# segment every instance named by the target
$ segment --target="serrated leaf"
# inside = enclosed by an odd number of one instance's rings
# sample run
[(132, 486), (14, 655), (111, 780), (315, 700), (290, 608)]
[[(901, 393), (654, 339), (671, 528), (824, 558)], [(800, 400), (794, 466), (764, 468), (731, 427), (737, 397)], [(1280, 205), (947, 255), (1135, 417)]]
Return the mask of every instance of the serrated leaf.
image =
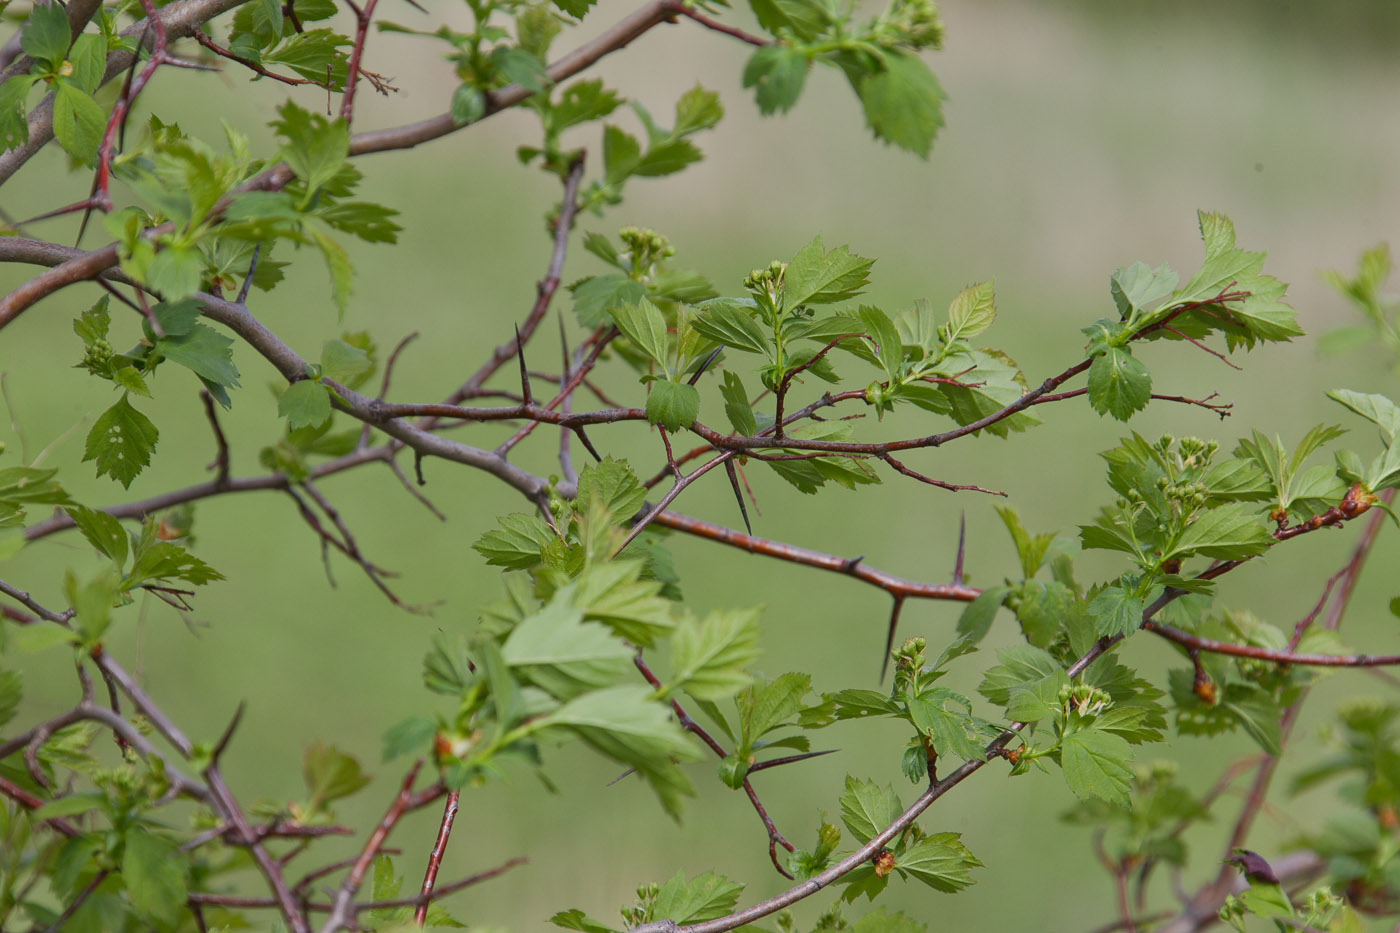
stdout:
[(666, 686), (666, 693), (684, 691), (700, 699), (714, 702), (732, 696), (752, 681), (747, 669), (759, 656), (758, 609), (711, 612), (702, 622), (687, 619), (674, 629), (671, 646), (671, 677)]
[(1111, 347), (1094, 358), (1089, 371), (1088, 394), (1091, 405), (1101, 414), (1110, 414), (1117, 420), (1126, 421), (1136, 412), (1144, 409), (1150, 400), (1151, 378), (1145, 365), (1124, 348)]
[(678, 99), (675, 108), (675, 121), (672, 133), (677, 136), (687, 136), (703, 130), (713, 128), (722, 119), (724, 111), (718, 94), (708, 90), (697, 84)]
[(331, 417), (331, 403), (329, 389), (312, 379), (304, 379), (292, 384), (283, 392), (278, 404), (278, 416), (286, 418), (291, 429), (306, 427), (320, 427)]
[(971, 338), (987, 330), (995, 320), (996, 310), (994, 281), (991, 280), (964, 288), (949, 306), (947, 336), (948, 341)]
[(128, 552), (128, 540), (119, 520), (108, 513), (89, 509), (81, 506), (73, 505), (64, 509), (83, 535), (98, 551), (111, 559), (119, 569), (124, 565)]
[(652, 904), (649, 920), (671, 919), (678, 924), (704, 921), (724, 916), (734, 908), (744, 888), (743, 884), (730, 881), (722, 875), (715, 873), (701, 874), (687, 882), (682, 872), (678, 872), (660, 887)]
[(320, 361), (324, 377), (343, 383), (351, 381), (370, 370), (374, 365), (365, 349), (350, 344), (343, 340), (335, 339), (323, 343)]
[(984, 749), (971, 718), (971, 706), (966, 697), (941, 687), (932, 687), (912, 696), (906, 695), (905, 700), (911, 721), (917, 729), (932, 741), (935, 751), (941, 756), (955, 756), (964, 760), (975, 760), (983, 757)]
[(240, 374), (232, 359), (233, 340), (205, 325), (195, 323), (188, 332), (179, 336), (168, 336), (157, 341), (155, 349), (167, 358), (191, 370), (203, 380), (224, 387), (238, 387)]
[(64, 61), (71, 41), (71, 28), (64, 6), (51, 0), (51, 3), (35, 3), (20, 33), (20, 44), (25, 53), (35, 58), (44, 60), (55, 68)]
[(583, 612), (557, 597), (550, 604), (523, 620), (510, 634), (501, 648), (501, 656), (509, 667), (521, 669), (520, 675), (559, 699), (569, 699), (589, 690), (605, 686), (618, 680), (634, 653), (602, 624), (583, 621)]
[(312, 802), (309, 808), (314, 811), (320, 809), (323, 805), (352, 795), (370, 783), (370, 777), (364, 774), (356, 760), (333, 746), (315, 742), (307, 749), (303, 761), (303, 777)]
[(664, 368), (667, 356), (668, 339), (666, 321), (660, 310), (649, 300), (643, 296), (636, 304), (624, 304), (607, 310), (621, 333), (656, 363)]
[(1120, 586), (1115, 584), (1102, 590), (1088, 605), (1088, 612), (1096, 632), (1101, 636), (1129, 635), (1141, 627), (1144, 608), (1142, 599), (1129, 593)]
[(869, 127), (878, 139), (927, 158), (938, 131), (944, 124), (941, 105), (945, 95), (937, 79), (920, 58), (914, 55), (897, 51), (887, 51), (883, 57), (883, 69), (860, 78), (857, 88)]
[(770, 337), (749, 310), (733, 302), (719, 299), (705, 304), (700, 314), (690, 320), (691, 326), (701, 334), (728, 347), (755, 353), (768, 353)]
[(13, 76), (0, 85), (0, 152), (22, 146), (28, 142), (27, 102), (34, 84), (38, 79), (23, 74)]
[(121, 868), (122, 882), (133, 907), (143, 915), (156, 919), (165, 924), (173, 924), (184, 908), (187, 895), (186, 873), (189, 862), (173, 844), (134, 825), (124, 834)]
[(347, 125), (343, 119), (330, 120), (321, 115), (310, 113), (288, 100), (278, 108), (278, 119), (271, 124), (284, 141), (279, 156), (287, 163), (306, 186), (308, 197), (336, 176), (347, 159), (349, 152), (349, 133)]
[(700, 401), (698, 390), (692, 385), (660, 380), (651, 384), (651, 390), (647, 398), (645, 411), (649, 423), (659, 425), (673, 433), (689, 427), (698, 416)]
[(1387, 445), (1393, 445), (1396, 437), (1400, 432), (1400, 407), (1384, 396), (1377, 394), (1365, 394), (1346, 389), (1337, 389), (1327, 392), (1328, 396), (1377, 426), (1381, 431)]
[(1178, 275), (1165, 263), (1154, 269), (1141, 262), (1135, 262), (1130, 266), (1118, 269), (1111, 277), (1111, 294), (1122, 317), (1126, 319), (1135, 311), (1144, 311), (1170, 296), (1178, 282)]
[(828, 252), (824, 250), (821, 237), (817, 236), (797, 253), (789, 263), (784, 276), (783, 309), (790, 310), (803, 304), (827, 304), (845, 300), (858, 295), (868, 282), (869, 271), (874, 261), (853, 254), (843, 245)]
[(147, 417), (130, 405), (125, 394), (120, 400), (96, 419), (87, 436), (83, 461), (96, 461), (97, 475), (110, 475), (128, 489), (131, 482), (150, 462), (150, 457), (158, 441), (159, 433), (155, 426)]
[(754, 88), (757, 106), (763, 115), (787, 112), (795, 105), (802, 93), (811, 62), (801, 50), (785, 44), (759, 47), (749, 59), (743, 71), (742, 82), (744, 88)]
[(1061, 665), (1048, 652), (1027, 644), (1019, 644), (997, 652), (1001, 664), (986, 671), (977, 691), (994, 704), (1004, 706), (1009, 702), (1012, 691), (1018, 686), (1035, 683), (1062, 671)]
[(889, 381), (894, 382), (899, 380), (903, 372), (903, 346), (897, 330), (891, 320), (880, 309), (863, 305), (858, 309), (857, 316), (861, 322), (866, 333), (875, 345), (876, 356)]
[(513, 513), (498, 517), (499, 529), (484, 533), (472, 546), (492, 565), (513, 569), (529, 569), (540, 562), (542, 549), (558, 538), (544, 521), (537, 516), (523, 513)]
[(1132, 783), (1132, 771), (1126, 763), (1133, 757), (1131, 747), (1127, 741), (1116, 735), (1092, 729), (1083, 729), (1069, 733), (1064, 737), (1061, 749), (1061, 763), (1068, 786), (1082, 800), (1097, 798), (1125, 807), (1129, 805), (1128, 793)]
[(388, 729), (383, 737), (381, 749), (382, 760), (388, 761), (405, 754), (420, 753), (428, 748), (437, 730), (437, 722), (430, 716), (414, 716), (401, 721)]
[(737, 434), (748, 437), (755, 435), (758, 430), (756, 419), (748, 400), (748, 394), (739, 375), (729, 370), (725, 370), (723, 376), (724, 381), (721, 390), (725, 405), (726, 416)]
[(151, 580), (180, 580), (197, 585), (224, 579), (223, 575), (199, 558), (173, 542), (155, 540), (153, 535), (143, 534), (141, 542), (134, 555), (131, 569), (123, 579), (121, 585), (123, 590), (128, 590)]
[(783, 725), (800, 711), (802, 698), (812, 689), (810, 675), (790, 671), (769, 682), (758, 682), (736, 699), (744, 745), (751, 747), (769, 732)]
[(1206, 511), (1187, 527), (1164, 558), (1198, 555), (1223, 560), (1230, 560), (1263, 554), (1275, 541), (1260, 518), (1248, 512), (1237, 502)]
[(864, 843), (876, 836), (899, 816), (903, 808), (896, 794), (889, 786), (882, 788), (871, 781), (858, 780), (848, 775), (845, 782), (845, 790), (840, 799), (842, 821), (853, 837)]
[(570, 727), (595, 738), (600, 733), (615, 740), (618, 750), (625, 750), (631, 757), (626, 760), (639, 762), (650, 758), (673, 756), (694, 760), (699, 754), (671, 715), (670, 707), (654, 698), (653, 692), (647, 686), (630, 684), (593, 691), (576, 698), (536, 721), (536, 727)]
[(90, 165), (95, 159), (105, 128), (107, 117), (104, 111), (89, 94), (65, 80), (60, 79), (55, 85), (52, 125), (55, 137), (66, 152), (79, 162)]
[(971, 869), (983, 865), (961, 842), (957, 833), (935, 833), (924, 838), (909, 848), (896, 854), (894, 867), (902, 876), (911, 877), (945, 893), (955, 893), (972, 885)]

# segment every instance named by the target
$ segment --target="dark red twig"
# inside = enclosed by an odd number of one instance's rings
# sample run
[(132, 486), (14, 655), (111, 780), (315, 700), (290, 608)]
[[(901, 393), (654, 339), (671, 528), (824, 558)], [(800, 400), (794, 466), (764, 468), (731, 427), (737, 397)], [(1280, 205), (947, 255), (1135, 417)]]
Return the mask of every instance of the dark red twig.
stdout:
[(460, 792), (454, 789), (448, 793), (437, 837), (430, 855), (420, 893), (421, 901), (415, 910), (414, 921), (417, 926), (421, 927), (425, 925), (429, 901), (433, 894), (434, 887), (441, 863), (457, 812)]

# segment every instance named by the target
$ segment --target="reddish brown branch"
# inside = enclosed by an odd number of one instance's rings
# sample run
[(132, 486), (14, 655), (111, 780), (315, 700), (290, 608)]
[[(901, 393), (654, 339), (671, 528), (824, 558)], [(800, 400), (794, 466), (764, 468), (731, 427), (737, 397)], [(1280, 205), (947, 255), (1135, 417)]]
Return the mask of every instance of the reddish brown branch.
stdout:
[(417, 926), (421, 927), (425, 925), (428, 905), (431, 898), (436, 880), (455, 818), (458, 811), (459, 790), (452, 790), (448, 794), (438, 834), (431, 852), (420, 892), (421, 901), (415, 910), (414, 921)]

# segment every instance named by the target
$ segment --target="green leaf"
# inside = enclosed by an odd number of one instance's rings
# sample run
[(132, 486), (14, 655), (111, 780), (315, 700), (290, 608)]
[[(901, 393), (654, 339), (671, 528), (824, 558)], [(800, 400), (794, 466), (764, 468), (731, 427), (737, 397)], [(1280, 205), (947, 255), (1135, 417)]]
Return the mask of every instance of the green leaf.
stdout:
[(318, 230), (310, 230), (310, 234), (313, 242), (321, 252), (331, 278), (332, 296), (339, 314), (343, 317), (353, 288), (353, 277), (354, 269), (345, 250), (334, 239)]
[(1122, 317), (1126, 319), (1135, 311), (1148, 311), (1150, 305), (1156, 304), (1170, 296), (1178, 281), (1178, 275), (1165, 263), (1153, 270), (1142, 262), (1135, 262), (1130, 266), (1118, 269), (1111, 277), (1111, 293)]
[(701, 623), (687, 618), (674, 630), (671, 647), (671, 679), (667, 682), (666, 693), (684, 691), (697, 698), (714, 702), (732, 696), (752, 681), (746, 668), (759, 657), (758, 609), (711, 612)]
[(437, 722), (430, 716), (413, 716), (398, 723), (386, 730), (382, 744), (382, 760), (388, 761), (405, 754), (421, 753), (428, 748), (437, 730)]
[(912, 877), (937, 890), (947, 893), (955, 893), (972, 885), (971, 869), (983, 865), (960, 841), (958, 833), (935, 833), (924, 838), (915, 845), (896, 854), (894, 868), (903, 876)]
[(433, 636), (430, 650), (423, 658), (423, 676), (424, 684), (428, 690), (447, 695), (458, 695), (474, 682), (475, 677), (466, 638), (462, 633), (439, 630)]
[(370, 370), (374, 366), (365, 350), (339, 339), (324, 342), (322, 349), (321, 358), (322, 373), (324, 377), (343, 383), (352, 381)]
[(634, 137), (615, 126), (607, 125), (604, 129), (603, 150), (606, 182), (610, 185), (621, 185), (635, 168), (641, 157), (641, 146)]
[(971, 706), (966, 697), (945, 688), (932, 687), (912, 696), (904, 696), (910, 718), (915, 727), (932, 741), (935, 750), (941, 756), (955, 756), (964, 760), (975, 760), (984, 757), (984, 744), (979, 738), (971, 716)]
[(736, 699), (739, 714), (744, 745), (751, 747), (767, 733), (784, 725), (800, 711), (803, 697), (811, 690), (811, 675), (792, 672), (781, 675), (770, 682), (764, 683), (760, 680)]
[(167, 358), (191, 370), (203, 380), (221, 387), (239, 387), (239, 372), (232, 360), (233, 340), (202, 324), (194, 324), (189, 333), (179, 336), (168, 336), (157, 341), (156, 349)]
[[(717, 93), (707, 90), (697, 84), (678, 99), (675, 108), (675, 121), (672, 133), (677, 136), (687, 136), (703, 130), (712, 128), (718, 124), (723, 117), (724, 111)], [(605, 111), (597, 116), (605, 115)]]
[(582, 19), (590, 8), (591, 8), (597, 0), (553, 0), (554, 5), (567, 14), (577, 19)]
[(583, 612), (557, 597), (550, 604), (523, 620), (510, 634), (501, 648), (502, 659), (512, 668), (521, 668), (520, 674), (556, 698), (569, 699), (589, 690), (605, 686), (618, 680), (633, 656), (633, 651), (600, 623), (583, 621)]
[(203, 257), (198, 249), (188, 246), (169, 245), (158, 251), (145, 269), (145, 280), (148, 285), (171, 301), (182, 299), (194, 294), (198, 289), (202, 277), (204, 265)]
[(729, 370), (725, 370), (723, 376), (724, 380), (721, 390), (725, 405), (726, 416), (737, 434), (748, 437), (755, 435), (758, 429), (753, 410), (748, 401), (748, 394), (739, 375)]
[(22, 679), (20, 673), (12, 671), (0, 671), (0, 726), (4, 725), (12, 719), (22, 697)]
[(885, 907), (859, 918), (851, 928), (851, 933), (926, 933), (927, 929), (926, 925), (906, 916), (902, 913), (887, 914)]
[(994, 321), (996, 313), (994, 281), (989, 281), (964, 288), (949, 306), (947, 341), (970, 338), (980, 334), (989, 328)]
[(575, 300), (574, 309), (581, 325), (590, 328), (611, 323), (610, 311), (623, 305), (636, 304), (647, 295), (646, 286), (626, 275), (618, 274), (607, 274), (583, 279), (569, 286)]
[(1126, 763), (1132, 758), (1131, 746), (1123, 738), (1106, 732), (1090, 729), (1080, 729), (1064, 736), (1061, 751), (1061, 761), (1067, 784), (1074, 793), (1083, 800), (1098, 798), (1125, 807), (1129, 805), (1128, 793), (1132, 782), (1132, 771)]
[(73, 505), (64, 509), (83, 535), (98, 551), (111, 559), (119, 569), (124, 565), (128, 552), (128, 540), (119, 520), (108, 513), (89, 509), (81, 506)]
[(691, 326), (701, 334), (728, 347), (755, 353), (768, 353), (771, 340), (750, 309), (725, 299), (716, 299), (705, 304), (700, 314), (690, 320)]
[(583, 470), (578, 481), (578, 489), (574, 507), (576, 512), (584, 516), (589, 515), (596, 504), (608, 513), (621, 519), (631, 518), (644, 504), (647, 493), (626, 462), (613, 460), (610, 456), (601, 461), (590, 465)]
[(977, 691), (996, 705), (1003, 706), (1009, 702), (1013, 690), (1021, 685), (1033, 684), (1063, 671), (1056, 659), (1046, 651), (1027, 644), (1018, 644), (997, 652), (1001, 664), (986, 671)]
[(352, 795), (370, 783), (370, 777), (364, 774), (356, 760), (333, 746), (327, 745), (317, 741), (308, 748), (303, 758), (303, 777), (311, 799), (310, 811), (318, 811), (326, 804)]
[(21, 46), (25, 53), (35, 58), (45, 60), (54, 70), (65, 60), (72, 34), (67, 14), (62, 4), (51, 0), (47, 3), (35, 3), (20, 35)]
[(19, 467), (0, 469), (0, 528), (13, 527), (22, 524), (25, 514), (23, 505), (30, 504), (70, 505), (74, 501), (53, 478), (58, 471)]
[(1088, 394), (1091, 405), (1101, 414), (1111, 414), (1116, 420), (1127, 421), (1132, 414), (1145, 408), (1150, 400), (1151, 378), (1145, 365), (1124, 348), (1110, 347), (1095, 357), (1089, 370)]
[(620, 105), (621, 99), (616, 92), (605, 89), (602, 81), (595, 79), (580, 81), (563, 90), (552, 111), (551, 124), (555, 132), (609, 115)]
[(659, 177), (675, 173), (702, 159), (702, 155), (697, 147), (687, 139), (673, 138), (652, 144), (643, 156), (639, 159), (631, 170), (631, 174), (646, 177)]
[(1007, 587), (993, 587), (985, 590), (963, 610), (956, 625), (957, 633), (968, 638), (973, 643), (979, 642), (987, 633), (1006, 596)]
[(1015, 545), (1020, 562), (1023, 576), (1028, 579), (1034, 576), (1044, 561), (1045, 555), (1056, 537), (1052, 534), (1045, 533), (1032, 536), (1026, 531), (1015, 509), (1008, 507), (997, 507), (997, 511), (1011, 536)]
[(651, 384), (651, 389), (646, 402), (646, 415), (649, 423), (659, 425), (674, 433), (691, 425), (698, 415), (700, 402), (698, 390), (694, 386), (666, 381), (656, 381)]
[(840, 799), (843, 822), (850, 834), (862, 843), (867, 842), (882, 831), (899, 816), (903, 808), (897, 796), (889, 786), (882, 788), (871, 781), (858, 780), (848, 775), (845, 782), (845, 790)]
[(528, 569), (540, 563), (542, 549), (558, 538), (543, 520), (533, 514), (513, 513), (498, 518), (499, 529), (484, 533), (473, 546), (491, 565), (514, 569)]
[[(152, 310), (155, 317), (166, 337), (178, 337), (187, 335), (194, 329), (203, 312), (197, 301), (189, 298), (172, 301), (163, 301), (155, 305)], [(104, 336), (106, 326), (104, 318), (103, 326)]]
[(63, 149), (76, 160), (84, 164), (90, 164), (95, 160), (108, 118), (102, 107), (87, 93), (65, 80), (59, 79), (54, 87), (53, 126), (54, 135)]
[(72, 81), (82, 92), (92, 95), (100, 85), (106, 68), (107, 40), (103, 36), (90, 33), (78, 36), (68, 54), (73, 67)]
[(345, 163), (349, 153), (349, 133), (347, 125), (343, 119), (330, 120), (321, 115), (308, 112), (290, 101), (286, 101), (278, 110), (279, 117), (271, 125), (284, 142), (278, 157), (285, 160), (306, 187), (308, 200), (311, 194), (335, 177)]
[(821, 237), (817, 236), (793, 257), (785, 271), (784, 282), (783, 309), (787, 311), (805, 304), (826, 304), (842, 301), (858, 295), (868, 283), (869, 271), (874, 261), (851, 254), (846, 246), (837, 247), (828, 253), (824, 250)]
[(558, 927), (573, 930), (584, 931), (584, 933), (617, 933), (614, 929), (604, 925), (586, 916), (581, 909), (574, 908), (567, 911), (558, 912), (550, 918), (549, 922)]
[(668, 339), (666, 322), (660, 310), (644, 296), (635, 304), (624, 304), (607, 309), (614, 322), (623, 335), (656, 363), (664, 368), (667, 356)]
[(903, 346), (902, 341), (892, 321), (880, 309), (863, 305), (858, 310), (857, 315), (870, 339), (875, 345), (875, 350), (880, 364), (891, 382), (898, 381), (903, 372)]
[(291, 429), (306, 427), (318, 427), (326, 423), (331, 415), (331, 403), (329, 389), (312, 379), (304, 379), (291, 384), (283, 393), (279, 400), (278, 411), (279, 417), (285, 417)]
[(744, 88), (754, 88), (758, 108), (763, 115), (789, 111), (800, 98), (811, 62), (800, 49), (784, 44), (763, 46), (757, 49), (748, 61), (743, 71), (742, 84)]
[(624, 559), (592, 564), (577, 581), (573, 604), (585, 613), (585, 617), (608, 626), (615, 635), (641, 647), (648, 647), (674, 627), (671, 611), (672, 603), (662, 595), (663, 585), (660, 580), (639, 580), (645, 565), (640, 561)]
[(159, 433), (153, 423), (128, 402), (124, 393), (120, 400), (96, 419), (87, 436), (83, 461), (96, 461), (97, 475), (110, 475), (128, 489), (131, 482), (150, 462), (150, 457), (158, 441)]
[(173, 924), (183, 911), (187, 895), (186, 869), (190, 863), (173, 844), (134, 825), (125, 833), (121, 867), (122, 881), (132, 905), (138, 912), (167, 924)]
[(1345, 389), (1337, 389), (1327, 392), (1328, 396), (1374, 424), (1380, 429), (1387, 445), (1393, 445), (1397, 436), (1400, 432), (1400, 407), (1384, 396), (1377, 394), (1364, 394)]
[(536, 727), (565, 726), (578, 730), (592, 731), (611, 737), (621, 744), (617, 747), (630, 752), (629, 762), (671, 756), (692, 759), (700, 756), (674, 719), (669, 706), (654, 699), (653, 692), (647, 686), (630, 684), (593, 691), (576, 698), (536, 721)]
[(1116, 584), (1101, 591), (1088, 605), (1088, 612), (1092, 620), (1094, 628), (1099, 636), (1130, 635), (1141, 626), (1144, 605), (1141, 599)]
[(150, 580), (181, 580), (198, 585), (225, 578), (222, 574), (175, 543), (156, 540), (154, 536), (154, 524), (148, 524), (149, 532), (144, 528), (141, 542), (133, 557), (133, 566), (121, 583), (122, 590), (129, 590)]
[(463, 126), (481, 119), (485, 115), (486, 105), (486, 99), (484, 94), (477, 86), (470, 84), (461, 84), (455, 90), (450, 101), (449, 112), (451, 117), (457, 126)]
[(521, 48), (498, 46), (490, 56), (491, 62), (510, 82), (518, 84), (530, 91), (542, 91), (552, 83), (540, 59)]
[(1261, 518), (1250, 513), (1240, 503), (1232, 503), (1205, 512), (1187, 527), (1164, 558), (1198, 555), (1223, 560), (1230, 560), (1262, 554), (1275, 542)]
[(0, 152), (22, 146), (28, 142), (27, 103), (34, 83), (39, 79), (24, 75), (15, 75), (0, 85)]
[(649, 920), (671, 919), (678, 924), (706, 921), (724, 916), (735, 907), (744, 888), (743, 884), (730, 881), (722, 875), (715, 873), (700, 874), (686, 883), (682, 872), (678, 872), (660, 887), (652, 904)]
[(945, 124), (940, 105), (946, 96), (936, 78), (920, 58), (912, 54), (892, 50), (885, 53), (883, 70), (864, 76), (859, 82), (857, 90), (863, 105), (868, 125), (878, 139), (927, 158), (938, 130)]

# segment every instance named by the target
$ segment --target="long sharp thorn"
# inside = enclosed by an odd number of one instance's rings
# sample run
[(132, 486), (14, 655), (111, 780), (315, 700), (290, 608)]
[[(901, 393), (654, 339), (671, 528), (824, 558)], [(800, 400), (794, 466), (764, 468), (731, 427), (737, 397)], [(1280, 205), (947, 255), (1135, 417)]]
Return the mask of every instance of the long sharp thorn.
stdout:
[(585, 448), (594, 459), (599, 463), (603, 459), (590, 440), (581, 426), (575, 426), (573, 430)]
[(519, 364), (523, 399), (526, 406), (533, 405), (533, 398), (527, 368), (523, 351), (523, 344), (518, 325), (515, 327), (516, 339), (516, 347)]
[(708, 368), (723, 350), (723, 347), (716, 347), (701, 364), (695, 373), (690, 379), (688, 384), (694, 386)]
[(730, 480), (740, 511), (748, 535), (752, 536), (752, 530), (744, 500), (740, 487), (735, 466), (732, 459), (725, 462), (726, 471)]
[(757, 763), (748, 769), (747, 773), (752, 774), (766, 769), (799, 762), (805, 760), (835, 753), (838, 749), (830, 749), (793, 755)]
[(880, 682), (882, 682), (886, 676), (896, 634), (899, 618), (904, 602), (904, 595), (895, 596), (890, 618), (887, 637), (881, 669)]
[(959, 536), (957, 553), (953, 575), (953, 583), (962, 585), (964, 577), (965, 535), (965, 511), (960, 513), (960, 519)]

